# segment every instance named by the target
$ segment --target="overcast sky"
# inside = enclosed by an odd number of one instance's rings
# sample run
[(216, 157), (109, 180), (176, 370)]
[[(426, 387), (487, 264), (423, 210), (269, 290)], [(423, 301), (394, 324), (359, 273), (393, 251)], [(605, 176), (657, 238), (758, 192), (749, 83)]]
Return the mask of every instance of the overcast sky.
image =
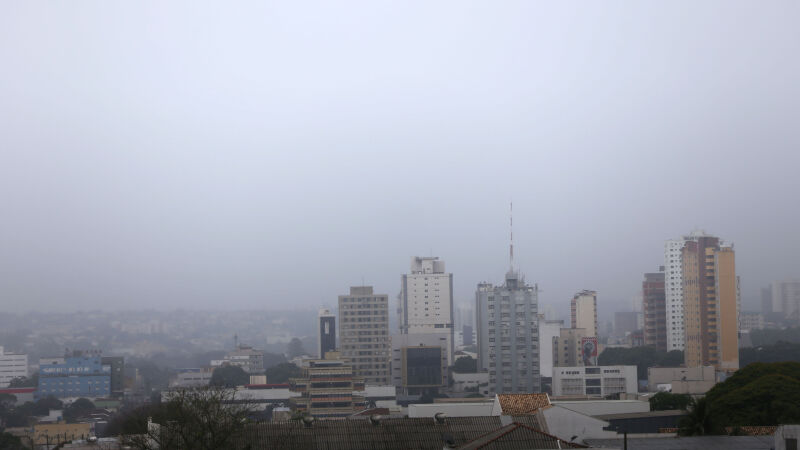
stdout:
[(472, 303), (478, 281), (500, 282), (508, 266), (508, 202), (514, 200), (515, 255), (528, 281), (539, 283), (541, 301), (565, 310), (574, 291), (597, 289), (602, 313), (629, 308), (640, 289), (643, 274), (663, 264), (664, 241), (700, 228), (734, 243), (746, 308), (757, 308), (759, 289), (774, 279), (800, 277), (800, 3), (796, 1), (413, 2), (132, 2), (98, 1), (7, 1), (0, 3), (0, 297), (1, 310), (119, 308), (267, 308), (334, 305), (337, 296), (362, 280), (394, 299), (412, 255), (439, 255), (455, 275), (456, 302)]

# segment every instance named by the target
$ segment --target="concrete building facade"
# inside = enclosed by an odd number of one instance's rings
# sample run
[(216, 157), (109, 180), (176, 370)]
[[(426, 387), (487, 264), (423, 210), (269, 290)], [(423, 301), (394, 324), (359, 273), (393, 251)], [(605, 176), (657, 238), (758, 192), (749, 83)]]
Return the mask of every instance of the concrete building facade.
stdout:
[(49, 396), (57, 398), (72, 398), (85, 397), (89, 398), (108, 397), (111, 393), (111, 366), (102, 364), (102, 357), (98, 354), (82, 354), (76, 351), (71, 357), (40, 358), (39, 369), (38, 396), (42, 398)]
[(317, 349), (319, 358), (324, 360), (326, 352), (336, 351), (336, 317), (329, 309), (321, 309), (319, 312), (318, 349)]
[(398, 321), (401, 334), (426, 334), (435, 333), (440, 334), (447, 338), (445, 349), (449, 364), (453, 364), (454, 340), (453, 275), (445, 272), (445, 262), (436, 257), (413, 257), (410, 266), (410, 273), (402, 275)]
[(364, 377), (366, 384), (385, 385), (391, 384), (390, 365), (391, 340), (389, 330), (388, 295), (384, 294), (374, 294), (372, 286), (356, 286), (350, 288), (350, 294), (338, 296), (339, 312), (340, 347), (342, 357), (350, 361), (355, 376)]
[(702, 366), (698, 367), (654, 367), (648, 368), (648, 391), (652, 392), (665, 391), (678, 394), (703, 395), (715, 385), (716, 381), (716, 372), (714, 366)]
[(777, 313), (781, 313), (781, 317), (792, 322), (800, 322), (800, 281), (777, 281), (772, 283), (771, 290), (771, 312)]
[(561, 330), (564, 325), (563, 320), (546, 320), (544, 314), (539, 314), (539, 327), (540, 349), (540, 375), (543, 377), (552, 377), (553, 369), (555, 362), (554, 355), (556, 351), (557, 341), (561, 334)]
[(553, 367), (570, 367), (583, 365), (582, 352), (582, 339), (590, 336), (585, 328), (563, 328), (559, 330), (559, 335), (555, 338), (552, 346), (553, 352)]
[(213, 367), (217, 367), (227, 365), (231, 365), (240, 367), (249, 374), (259, 374), (264, 372), (264, 356), (263, 352), (248, 345), (241, 344), (237, 344), (237, 348), (229, 353), (221, 360), (212, 360), (209, 364)]
[(667, 337), (668, 333), (667, 324), (665, 282), (665, 273), (663, 271), (655, 273), (645, 273), (642, 286), (644, 321), (643, 333), (644, 339), (644, 345), (654, 347), (659, 351), (666, 352), (668, 346)]
[(536, 284), (528, 285), (518, 273), (511, 269), (506, 275), (503, 286), (494, 286), (488, 282), (479, 284), (476, 293), (476, 313), (478, 348), (478, 369), (489, 372), (489, 391), (495, 393), (541, 392), (540, 367), (540, 345), (538, 323), (538, 288)]
[[(329, 357), (329, 359), (311, 360), (307, 366), (303, 368), (302, 377), (290, 379), (290, 392), (300, 393), (301, 397), (293, 397), (290, 401), (294, 409), (301, 412), (307, 412), (317, 418), (346, 417), (366, 408), (366, 401), (364, 396), (354, 394), (365, 390), (364, 378), (355, 376), (353, 367), (341, 359)], [(336, 354), (328, 353), (330, 357)]]
[(585, 329), (588, 336), (597, 336), (598, 327), (597, 316), (597, 292), (589, 290), (583, 290), (575, 295), (571, 301), (571, 328), (581, 328)]
[(6, 388), (14, 378), (28, 377), (28, 359), (27, 354), (18, 354), (4, 351), (4, 347), (0, 346), (0, 388)]
[(738, 312), (739, 296), (738, 281), (735, 270), (735, 254), (732, 246), (725, 246), (719, 238), (711, 236), (701, 236), (695, 240), (686, 242), (682, 250), (682, 281), (685, 336), (685, 366), (690, 367), (713, 365), (719, 370), (734, 371), (738, 369), (738, 339), (739, 325)]
[(391, 364), (393, 385), (399, 388), (403, 395), (421, 394), (427, 391), (434, 391), (447, 386), (448, 382), (447, 338), (440, 333), (429, 333), (427, 334), (402, 334), (392, 336), (392, 359)]
[(609, 395), (625, 393), (638, 393), (637, 366), (597, 366), (591, 367), (577, 366), (575, 367), (559, 367), (554, 369), (553, 382), (553, 397), (572, 396), (605, 397)]

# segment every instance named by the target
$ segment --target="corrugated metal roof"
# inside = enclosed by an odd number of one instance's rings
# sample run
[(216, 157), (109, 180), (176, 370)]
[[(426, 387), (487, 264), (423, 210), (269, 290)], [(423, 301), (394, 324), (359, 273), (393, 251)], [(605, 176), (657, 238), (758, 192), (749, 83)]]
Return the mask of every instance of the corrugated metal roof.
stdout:
[[(645, 438), (634, 438), (628, 437), (628, 450), (770, 450), (774, 445), (774, 438), (770, 436), (703, 436), (681, 437)], [(623, 439), (587, 439), (586, 443), (593, 448), (623, 448)]]
[[(366, 418), (353, 418), (342, 420), (317, 420), (310, 426), (306, 426), (300, 421), (252, 424), (240, 437), (240, 446), (249, 445), (254, 449), (276, 448), (287, 449), (337, 449), (392, 450), (421, 449), (442, 450), (448, 441), (456, 448), (503, 427), (499, 416), (486, 416), (484, 417), (468, 417), (448, 418), (441, 424), (430, 418), (384, 418), (376, 425)], [(534, 429), (539, 427), (535, 416), (523, 416), (514, 419)]]

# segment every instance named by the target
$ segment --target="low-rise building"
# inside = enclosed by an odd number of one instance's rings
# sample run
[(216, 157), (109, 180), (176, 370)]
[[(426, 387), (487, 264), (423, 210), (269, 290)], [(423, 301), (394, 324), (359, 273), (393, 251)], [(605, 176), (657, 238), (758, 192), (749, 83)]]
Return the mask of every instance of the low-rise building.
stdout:
[(209, 386), (213, 373), (213, 369), (209, 368), (182, 368), (177, 370), (175, 377), (170, 383), (170, 387), (183, 388)]
[(264, 355), (262, 351), (257, 350), (250, 346), (239, 344), (236, 349), (230, 352), (221, 360), (211, 360), (211, 366), (216, 367), (226, 365), (231, 365), (240, 367), (249, 374), (259, 374), (264, 372)]
[(702, 366), (693, 368), (677, 367), (656, 367), (648, 368), (648, 391), (652, 392), (665, 391), (677, 394), (703, 395), (715, 385), (716, 381), (716, 374), (714, 366)]
[[(302, 396), (291, 398), (291, 404), (294, 409), (301, 412), (305, 412), (317, 418), (346, 417), (366, 408), (366, 399), (362, 396), (354, 395), (354, 391), (364, 391), (364, 377), (353, 377), (353, 367), (341, 359), (310, 360), (308, 366), (302, 368), (302, 377), (290, 379), (290, 390)], [(336, 355), (336, 352), (327, 352), (329, 356)]]
[(452, 374), (453, 384), (452, 388), (454, 392), (461, 393), (467, 393), (471, 392), (478, 393), (482, 395), (488, 395), (489, 393), (488, 387), (489, 379), (488, 372), (466, 373), (454, 373)]
[(399, 388), (403, 395), (413, 395), (431, 391), (436, 391), (448, 385), (448, 370), (447, 337), (441, 333), (430, 333), (428, 334), (402, 334), (392, 336), (392, 358), (391, 365), (393, 385)]
[(744, 331), (759, 330), (765, 328), (765, 319), (763, 314), (756, 312), (740, 312), (739, 319), (739, 330)]
[(637, 371), (636, 366), (576, 366), (572, 367), (554, 367), (552, 387), (554, 397), (573, 396), (604, 397), (615, 394), (638, 392)]
[(69, 357), (40, 358), (39, 368), (38, 397), (43, 398), (49, 396), (60, 398), (75, 398), (84, 397), (88, 398), (107, 397), (111, 394), (111, 366), (102, 363), (102, 357), (97, 353), (89, 353), (75, 352)]
[(11, 381), (15, 378), (27, 377), (28, 373), (28, 361), (27, 354), (18, 354), (4, 351), (4, 347), (0, 346), (0, 388), (8, 387)]

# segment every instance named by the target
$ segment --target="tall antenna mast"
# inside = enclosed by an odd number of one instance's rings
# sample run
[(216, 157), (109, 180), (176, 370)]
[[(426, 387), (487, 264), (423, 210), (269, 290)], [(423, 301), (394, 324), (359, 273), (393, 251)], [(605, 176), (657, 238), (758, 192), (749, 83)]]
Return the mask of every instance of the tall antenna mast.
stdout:
[(510, 251), (509, 255), (510, 259), (510, 271), (513, 272), (514, 257), (513, 248), (513, 202), (510, 202)]

